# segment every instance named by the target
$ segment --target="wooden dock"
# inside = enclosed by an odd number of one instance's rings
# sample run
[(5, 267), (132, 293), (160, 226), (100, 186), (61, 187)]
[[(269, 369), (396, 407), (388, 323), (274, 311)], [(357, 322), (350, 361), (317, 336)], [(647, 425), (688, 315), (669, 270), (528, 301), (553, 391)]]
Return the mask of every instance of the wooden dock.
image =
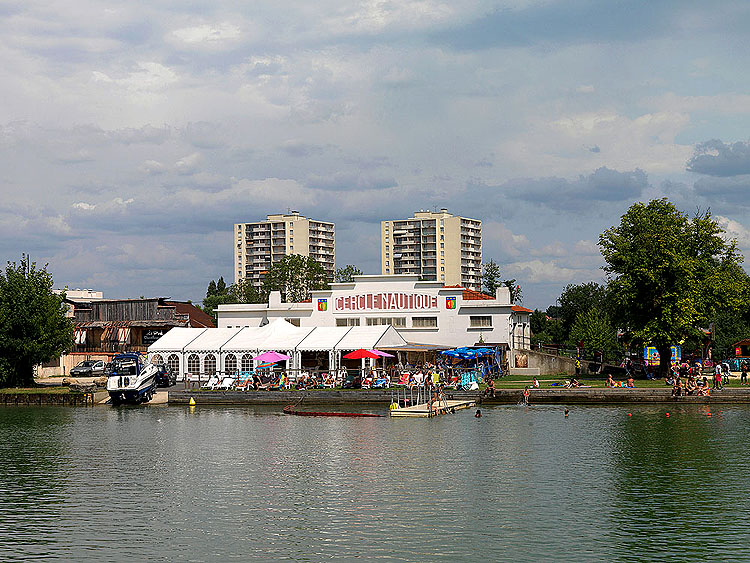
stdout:
[(476, 401), (468, 400), (442, 400), (433, 404), (431, 409), (429, 403), (424, 403), (402, 408), (391, 408), (390, 415), (394, 417), (430, 417), (457, 411), (458, 410), (467, 409), (475, 406)]

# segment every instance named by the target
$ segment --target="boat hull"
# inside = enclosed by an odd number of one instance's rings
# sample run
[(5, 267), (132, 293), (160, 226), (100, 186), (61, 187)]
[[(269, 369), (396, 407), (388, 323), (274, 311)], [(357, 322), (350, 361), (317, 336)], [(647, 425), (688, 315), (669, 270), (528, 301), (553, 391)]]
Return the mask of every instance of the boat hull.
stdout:
[(107, 390), (110, 396), (110, 401), (112, 405), (125, 404), (139, 404), (150, 401), (156, 389), (156, 377), (157, 371), (154, 365), (146, 365), (139, 375), (113, 375), (108, 378), (107, 383)]

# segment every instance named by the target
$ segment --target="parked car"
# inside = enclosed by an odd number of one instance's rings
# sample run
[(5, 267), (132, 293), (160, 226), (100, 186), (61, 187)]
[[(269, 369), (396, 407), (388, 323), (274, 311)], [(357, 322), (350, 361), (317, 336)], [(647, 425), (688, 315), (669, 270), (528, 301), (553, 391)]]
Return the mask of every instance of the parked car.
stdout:
[(76, 377), (95, 377), (104, 375), (105, 371), (105, 365), (104, 361), (98, 360), (84, 360), (70, 370), (70, 375)]
[(176, 374), (171, 371), (165, 364), (157, 364), (157, 369), (156, 382), (158, 387), (169, 387), (176, 384)]

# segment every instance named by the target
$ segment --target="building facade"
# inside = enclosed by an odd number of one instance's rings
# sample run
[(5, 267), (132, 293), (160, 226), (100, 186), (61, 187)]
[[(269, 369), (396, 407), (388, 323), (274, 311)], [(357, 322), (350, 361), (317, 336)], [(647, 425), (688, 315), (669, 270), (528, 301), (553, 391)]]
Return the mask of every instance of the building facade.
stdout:
[(73, 348), (65, 353), (58, 359), (42, 365), (41, 375), (68, 374), (71, 368), (84, 360), (100, 360), (109, 361), (115, 354), (123, 352), (136, 352), (145, 353), (148, 347), (174, 327), (208, 328), (214, 325), (211, 317), (190, 303), (159, 298), (131, 299), (94, 299), (66, 298), (67, 316), (71, 318), (75, 327), (75, 339)]
[(262, 288), (265, 274), (272, 265), (287, 255), (296, 254), (310, 257), (323, 266), (329, 278), (333, 279), (335, 271), (335, 227), (334, 223), (308, 219), (295, 210), (288, 214), (268, 215), (265, 221), (234, 224), (234, 275), (235, 283), (243, 279), (249, 280), (254, 287)]
[(478, 291), (481, 287), (482, 249), (482, 221), (452, 215), (444, 208), (438, 212), (420, 211), (415, 213), (412, 218), (400, 220), (381, 221), (381, 275), (407, 274), (420, 276), (423, 280), (436, 281), (449, 285), (458, 285)]
[[(231, 304), (218, 306), (218, 327), (223, 328), (259, 327), (280, 318), (300, 327), (393, 326), (409, 343), (454, 347), (479, 345), (498, 346), (510, 352), (528, 345), (530, 337), (529, 310), (512, 304), (507, 287), (500, 287), (494, 297), (458, 286), (447, 286), (440, 282), (420, 281), (418, 275), (397, 275), (375, 276), (355, 276), (355, 282), (332, 284), (329, 290), (313, 291), (311, 301), (299, 303), (283, 303), (279, 292), (272, 292), (267, 304)], [(514, 367), (513, 353), (508, 359)]]

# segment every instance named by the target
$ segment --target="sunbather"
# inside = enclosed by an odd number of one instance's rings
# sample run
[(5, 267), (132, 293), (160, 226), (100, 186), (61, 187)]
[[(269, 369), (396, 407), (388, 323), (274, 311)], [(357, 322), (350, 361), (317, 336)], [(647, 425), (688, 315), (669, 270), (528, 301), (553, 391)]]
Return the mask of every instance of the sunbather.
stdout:
[(607, 387), (615, 387), (615, 382), (612, 377), (611, 373), (609, 373), (605, 385)]
[(633, 388), (635, 387), (634, 380), (633, 376), (631, 375), (627, 378), (626, 382), (626, 386), (629, 388)]

